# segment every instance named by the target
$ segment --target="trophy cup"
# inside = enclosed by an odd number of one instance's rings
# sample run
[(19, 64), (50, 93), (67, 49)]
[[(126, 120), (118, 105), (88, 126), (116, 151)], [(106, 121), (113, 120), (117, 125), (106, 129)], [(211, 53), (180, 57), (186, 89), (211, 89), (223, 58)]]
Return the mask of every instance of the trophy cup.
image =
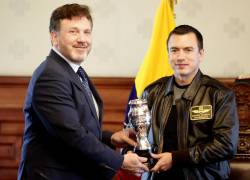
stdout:
[(146, 164), (150, 167), (152, 167), (153, 163), (153, 159), (150, 154), (150, 153), (152, 149), (150, 144), (147, 138), (149, 130), (151, 123), (151, 115), (147, 105), (147, 100), (145, 99), (133, 99), (135, 100), (130, 100), (129, 103), (130, 109), (128, 113), (128, 118), (129, 122), (127, 127), (129, 128), (133, 128), (135, 130), (136, 134), (137, 145), (134, 148), (134, 152), (140, 156), (148, 158), (148, 162)]

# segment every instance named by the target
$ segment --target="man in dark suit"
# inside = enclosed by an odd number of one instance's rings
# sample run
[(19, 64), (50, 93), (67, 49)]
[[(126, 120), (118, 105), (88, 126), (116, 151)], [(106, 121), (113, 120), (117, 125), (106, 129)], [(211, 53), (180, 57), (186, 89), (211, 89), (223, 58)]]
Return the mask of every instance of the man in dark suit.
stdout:
[(111, 179), (120, 168), (127, 170), (134, 174), (140, 175), (144, 171), (149, 170), (143, 163), (148, 159), (140, 157), (133, 153), (122, 155), (112, 149), (106, 144), (123, 147), (128, 144), (132, 145), (136, 144), (133, 140), (129, 138), (131, 132), (125, 131), (120, 131), (113, 134), (108, 132), (101, 132), (102, 112), (103, 106), (102, 101), (87, 75), (80, 65), (87, 57), (91, 49), (91, 44), (92, 20), (88, 6), (75, 4), (67, 4), (58, 8), (52, 13), (50, 21), (50, 32), (52, 45), (52, 49), (49, 55), (35, 71), (30, 82), (27, 95), (24, 109), (25, 119), (25, 129), (21, 160), (17, 179), (34, 180), (45, 179), (56, 180)]

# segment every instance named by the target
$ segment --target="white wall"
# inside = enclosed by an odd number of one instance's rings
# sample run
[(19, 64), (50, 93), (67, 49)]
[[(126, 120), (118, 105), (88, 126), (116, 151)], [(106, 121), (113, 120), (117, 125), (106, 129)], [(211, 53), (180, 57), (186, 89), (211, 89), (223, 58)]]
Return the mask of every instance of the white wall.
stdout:
[[(138, 70), (148, 46), (152, 28), (155, 12), (161, 0), (56, 0), (0, 0), (0, 16), (1, 20), (0, 37), (0, 52), (1, 56), (0, 63), (0, 75), (31, 75), (34, 70), (42, 61), (47, 56), (51, 46), (50, 43), (48, 29), (51, 12), (60, 5), (73, 2), (80, 3), (84, 3), (90, 6), (92, 10), (94, 19), (94, 39), (93, 49), (89, 57), (84, 64), (88, 73), (92, 76), (134, 77)], [(206, 57), (201, 67), (204, 72), (216, 77), (234, 77), (244, 74), (250, 74), (250, 61), (248, 57), (250, 37), (250, 25), (249, 21), (250, 13), (248, 9), (250, 6), (250, 0), (180, 0), (180, 2), (175, 8), (177, 25), (182, 24), (190, 24), (198, 28), (204, 34), (204, 44), (206, 52)]]
[(199, 29), (203, 33), (204, 39), (204, 44), (206, 52), (206, 58), (201, 67), (204, 72), (217, 77), (236, 77), (240, 75), (250, 75), (250, 60), (249, 56), (250, 50), (250, 22), (249, 24), (250, 13), (249, 9), (250, 5), (250, 1), (248, 0), (181, 0), (181, 3), (176, 7), (177, 23), (180, 24), (185, 23), (193, 25)]

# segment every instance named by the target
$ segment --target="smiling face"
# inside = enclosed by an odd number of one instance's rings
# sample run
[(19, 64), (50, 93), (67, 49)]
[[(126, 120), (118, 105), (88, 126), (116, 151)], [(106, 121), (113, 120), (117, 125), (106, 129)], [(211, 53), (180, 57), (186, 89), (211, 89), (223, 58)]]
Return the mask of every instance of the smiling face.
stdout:
[(197, 72), (198, 72), (200, 63), (203, 59), (204, 51), (203, 49), (199, 49), (197, 39), (194, 33), (191, 32), (186, 34), (180, 35), (176, 34), (172, 34), (168, 42), (168, 51), (170, 64), (174, 71), (174, 75), (177, 83), (181, 85), (186, 85), (191, 83), (193, 79)]
[(51, 38), (52, 44), (59, 52), (69, 60), (77, 64), (81, 64), (87, 57), (91, 49), (92, 43), (92, 35), (91, 37), (92, 29), (91, 22), (85, 17), (84, 16), (80, 17), (76, 16), (77, 17), (73, 17), (70, 19), (66, 19), (60, 20), (60, 27), (58, 31), (53, 31), (49, 34), (51, 34)]

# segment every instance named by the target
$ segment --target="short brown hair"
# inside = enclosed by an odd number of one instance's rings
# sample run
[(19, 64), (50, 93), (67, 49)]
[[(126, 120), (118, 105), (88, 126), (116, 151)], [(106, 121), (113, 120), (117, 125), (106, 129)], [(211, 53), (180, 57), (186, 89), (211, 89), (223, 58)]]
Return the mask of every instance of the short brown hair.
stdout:
[(171, 36), (175, 34), (178, 35), (184, 35), (190, 33), (194, 33), (197, 39), (198, 45), (199, 50), (203, 49), (203, 38), (201, 33), (195, 28), (189, 25), (180, 25), (176, 27), (170, 32), (170, 33), (167, 40), (167, 48), (168, 46), (169, 40)]
[(90, 11), (90, 8), (86, 5), (80, 5), (75, 3), (73, 4), (66, 4), (62, 6), (59, 7), (52, 12), (50, 20), (49, 31), (51, 32), (60, 30), (60, 20), (66, 19), (70, 19), (73, 17), (85, 17), (90, 21), (91, 25), (91, 27), (93, 27), (93, 23), (92, 18)]

